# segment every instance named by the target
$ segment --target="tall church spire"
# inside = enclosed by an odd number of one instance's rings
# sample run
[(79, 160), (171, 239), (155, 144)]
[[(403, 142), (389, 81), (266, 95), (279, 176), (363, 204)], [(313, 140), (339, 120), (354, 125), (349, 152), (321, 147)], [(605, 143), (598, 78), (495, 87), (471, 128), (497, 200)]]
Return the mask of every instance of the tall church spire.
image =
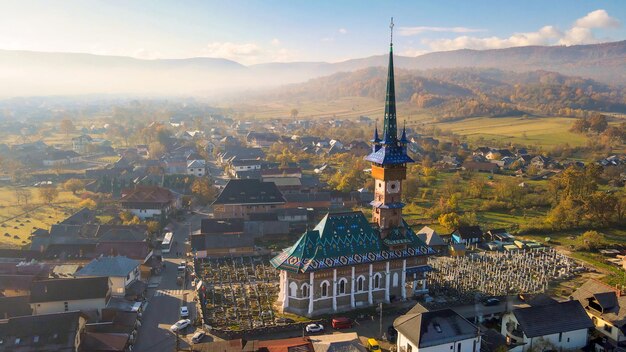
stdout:
[(393, 17), (390, 24), (391, 35), (390, 40), (390, 48), (388, 70), (385, 107), (383, 134), (383, 144), (388, 145), (397, 145), (397, 129), (395, 97), (394, 71), (393, 66), (393, 22)]

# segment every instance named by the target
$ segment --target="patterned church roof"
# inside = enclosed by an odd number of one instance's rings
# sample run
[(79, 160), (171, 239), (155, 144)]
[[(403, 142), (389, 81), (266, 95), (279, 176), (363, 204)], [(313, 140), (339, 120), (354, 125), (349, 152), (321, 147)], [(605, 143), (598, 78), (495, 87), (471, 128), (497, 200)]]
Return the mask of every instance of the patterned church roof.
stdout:
[[(328, 213), (314, 229), (306, 231), (294, 245), (286, 249), (270, 261), (275, 268), (293, 272), (307, 272), (345, 266), (418, 256), (435, 253), (434, 251), (418, 238), (408, 225), (403, 221), (404, 231), (398, 231), (393, 234), (393, 241), (386, 241), (381, 239), (378, 230), (369, 223), (362, 212)], [(390, 250), (388, 245), (401, 244), (407, 244), (407, 248), (402, 250)]]

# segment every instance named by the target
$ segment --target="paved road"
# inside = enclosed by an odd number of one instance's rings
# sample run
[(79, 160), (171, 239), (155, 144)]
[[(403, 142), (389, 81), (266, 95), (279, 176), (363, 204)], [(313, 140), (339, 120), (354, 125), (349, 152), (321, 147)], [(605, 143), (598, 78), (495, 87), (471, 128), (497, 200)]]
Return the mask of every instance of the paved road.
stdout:
[[(169, 330), (170, 326), (180, 319), (179, 315), (181, 306), (188, 296), (190, 301), (194, 292), (176, 284), (177, 272), (176, 268), (182, 259), (177, 257), (176, 252), (185, 252), (184, 244), (188, 237), (190, 229), (188, 225), (191, 221), (192, 226), (191, 231), (195, 230), (199, 227), (200, 216), (190, 216), (182, 223), (174, 224), (174, 239), (177, 244), (173, 245), (170, 253), (164, 255), (164, 261), (166, 265), (166, 270), (162, 272), (160, 285), (155, 288), (149, 288), (148, 295), (148, 305), (143, 314), (141, 327), (138, 332), (138, 338), (133, 350), (137, 352), (146, 352), (175, 351), (176, 343), (176, 336)], [(188, 340), (195, 330), (191, 326), (181, 333), (180, 347), (184, 348), (188, 346), (184, 335), (188, 335)], [(196, 313), (190, 309), (194, 315)]]

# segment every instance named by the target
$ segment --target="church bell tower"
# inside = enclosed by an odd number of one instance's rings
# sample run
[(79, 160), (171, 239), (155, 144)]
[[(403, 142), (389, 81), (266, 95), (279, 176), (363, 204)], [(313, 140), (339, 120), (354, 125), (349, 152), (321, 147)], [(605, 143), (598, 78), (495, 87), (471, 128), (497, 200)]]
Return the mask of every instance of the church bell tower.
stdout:
[(405, 205), (401, 202), (402, 182), (406, 177), (407, 164), (414, 161), (407, 155), (407, 147), (406, 128), (403, 127), (402, 136), (398, 138), (397, 126), (393, 61), (393, 44), (392, 40), (393, 28), (393, 18), (390, 25), (391, 31), (391, 37), (387, 80), (385, 108), (383, 128), (383, 139), (379, 138), (378, 129), (376, 125), (372, 145), (372, 152), (364, 159), (372, 163), (372, 176), (375, 180), (374, 200), (370, 203), (373, 207), (372, 221), (379, 226), (381, 237), (385, 238), (391, 230), (402, 227), (402, 209)]

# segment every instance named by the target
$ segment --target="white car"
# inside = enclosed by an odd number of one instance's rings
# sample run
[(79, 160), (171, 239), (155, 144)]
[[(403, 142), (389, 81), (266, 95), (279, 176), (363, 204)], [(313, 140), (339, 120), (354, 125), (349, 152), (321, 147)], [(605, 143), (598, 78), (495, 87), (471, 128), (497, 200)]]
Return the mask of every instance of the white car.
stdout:
[(180, 316), (183, 318), (188, 318), (189, 316), (189, 311), (187, 306), (181, 306), (180, 309)]
[(172, 332), (176, 332), (184, 329), (190, 325), (191, 323), (192, 322), (188, 319), (184, 319), (177, 321), (175, 324), (170, 327), (170, 329)]
[(206, 335), (203, 331), (197, 331), (192, 337), (192, 343), (196, 344), (201, 342), (202, 340)]
[(305, 329), (307, 333), (316, 333), (324, 331), (324, 326), (321, 324), (315, 323), (311, 323), (313, 324), (308, 324)]

